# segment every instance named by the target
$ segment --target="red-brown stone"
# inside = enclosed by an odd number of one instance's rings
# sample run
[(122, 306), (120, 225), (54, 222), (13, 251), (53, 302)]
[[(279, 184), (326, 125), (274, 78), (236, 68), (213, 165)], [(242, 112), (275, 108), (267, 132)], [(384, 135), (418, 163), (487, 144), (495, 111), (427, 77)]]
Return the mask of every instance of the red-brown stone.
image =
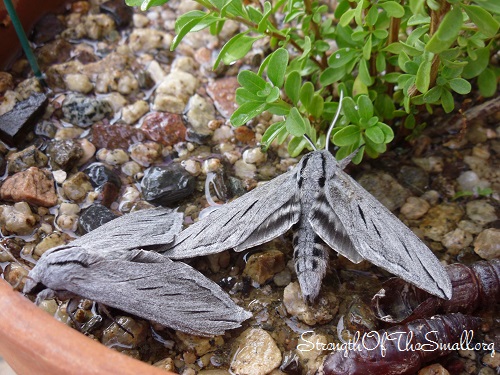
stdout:
[(97, 123), (92, 126), (92, 142), (97, 148), (118, 149), (116, 148), (127, 149), (131, 145), (135, 143), (142, 142), (146, 139), (146, 135), (141, 129), (135, 128), (129, 125), (120, 124), (110, 125), (106, 125), (102, 123)]
[(150, 139), (159, 143), (165, 146), (170, 146), (180, 142), (185, 141), (186, 135), (186, 128), (182, 119), (181, 115), (165, 112), (155, 112), (146, 116), (143, 121), (141, 128)]
[(217, 79), (208, 84), (207, 92), (213, 100), (216, 108), (223, 117), (229, 118), (233, 113), (237, 107), (235, 100), (235, 92), (239, 85), (236, 77), (227, 77), (225, 78)]
[(0, 189), (0, 199), (17, 202), (27, 202), (36, 205), (46, 207), (53, 207), (57, 202), (57, 197), (53, 180), (52, 175), (48, 170), (32, 167), (24, 171), (19, 172), (6, 179)]

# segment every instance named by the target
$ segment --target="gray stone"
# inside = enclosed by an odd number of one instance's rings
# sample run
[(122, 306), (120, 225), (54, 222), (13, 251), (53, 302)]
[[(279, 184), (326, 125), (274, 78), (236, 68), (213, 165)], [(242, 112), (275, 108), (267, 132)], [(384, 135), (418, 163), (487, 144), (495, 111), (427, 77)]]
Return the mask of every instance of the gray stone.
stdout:
[(468, 217), (479, 224), (484, 225), (493, 221), (497, 220), (497, 216), (495, 212), (495, 208), (486, 201), (484, 200), (477, 200), (466, 203), (466, 212)]
[(90, 126), (112, 113), (112, 109), (109, 103), (105, 100), (85, 96), (78, 94), (69, 94), (62, 103), (62, 110), (65, 118), (71, 123), (85, 128)]
[(176, 202), (190, 195), (194, 192), (195, 184), (195, 180), (180, 164), (171, 164), (167, 166), (149, 168), (144, 172), (144, 176), (141, 183), (142, 192), (144, 197), (148, 202), (164, 205), (168, 205)]
[(47, 153), (50, 158), (50, 163), (51, 167), (55, 170), (60, 169), (67, 171), (71, 170), (77, 163), (83, 155), (83, 150), (79, 142), (71, 139), (65, 140), (52, 140), (47, 149)]
[(215, 119), (215, 109), (211, 102), (197, 94), (195, 94), (190, 98), (186, 107), (185, 115), (188, 126), (187, 136), (190, 141), (200, 143), (212, 136), (213, 132), (208, 126), (209, 122)]
[(489, 228), (491, 229), (486, 229), (479, 234), (474, 243), (474, 250), (480, 257), (484, 259), (489, 260), (500, 258), (500, 229)]
[(9, 174), (13, 174), (27, 169), (30, 167), (36, 167), (41, 168), (46, 166), (48, 162), (47, 156), (40, 151), (33, 145), (19, 152), (10, 155), (8, 159), (8, 170)]
[(402, 186), (390, 175), (381, 171), (372, 171), (364, 173), (357, 179), (358, 183), (362, 186), (391, 211), (393, 211), (402, 206), (410, 195), (409, 191)]
[(79, 222), (78, 223), (80, 232), (83, 234), (87, 233), (116, 218), (118, 217), (114, 213), (104, 206), (99, 204), (93, 204), (85, 210), (79, 218)]

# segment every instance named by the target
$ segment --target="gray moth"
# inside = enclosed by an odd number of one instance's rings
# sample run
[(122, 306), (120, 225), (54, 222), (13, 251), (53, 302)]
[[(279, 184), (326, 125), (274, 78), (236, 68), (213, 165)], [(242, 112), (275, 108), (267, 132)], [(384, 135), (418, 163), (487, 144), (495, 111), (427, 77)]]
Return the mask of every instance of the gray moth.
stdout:
[(153, 209), (134, 212), (111, 221), (68, 244), (51, 249), (44, 253), (30, 273), (24, 289), (24, 293), (33, 293), (42, 289), (37, 296), (37, 301), (56, 296), (63, 298), (78, 296), (84, 297), (181, 331), (202, 336), (223, 334), (225, 330), (239, 327), (251, 314), (235, 304), (229, 296), (216, 284), (188, 265), (182, 262), (175, 262), (164, 256), (152, 251), (146, 251), (137, 247), (156, 246), (172, 243), (175, 235), (180, 231), (182, 224), (182, 214), (169, 209)]
[(414, 233), (343, 170), (356, 153), (339, 162), (334, 157), (328, 150), (315, 150), (305, 155), (293, 169), (210, 213), (204, 218), (181, 232), (173, 243), (157, 250), (172, 259), (183, 259), (216, 253), (231, 248), (238, 252), (267, 242), (283, 234), (292, 228), (294, 232), (293, 240), (295, 268), (303, 296), (306, 301), (313, 302), (319, 294), (322, 280), (326, 274), (330, 247), (353, 262), (358, 263), (365, 259), (438, 297), (450, 299), (451, 295), (451, 283), (443, 267), (433, 253)]

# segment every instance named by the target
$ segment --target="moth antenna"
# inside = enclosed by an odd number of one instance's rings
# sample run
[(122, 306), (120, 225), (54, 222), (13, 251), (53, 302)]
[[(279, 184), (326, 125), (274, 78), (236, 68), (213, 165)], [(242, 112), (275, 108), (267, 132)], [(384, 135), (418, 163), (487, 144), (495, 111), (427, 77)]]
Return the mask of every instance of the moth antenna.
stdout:
[(25, 270), (29, 272), (30, 270), (13, 255), (11, 251), (7, 249), (4, 245), (0, 245), (1, 250), (7, 254), (11, 257), (13, 262), (14, 262)]
[(349, 164), (350, 164), (351, 160), (356, 156), (362, 147), (364, 147), (364, 143), (363, 145), (359, 146), (355, 151), (350, 154), (345, 158), (339, 161), (339, 165), (342, 170)]
[(221, 206), (221, 204), (216, 203), (212, 198), (210, 190), (210, 184), (213, 184), (214, 179), (216, 175), (215, 173), (211, 172), (207, 174), (207, 177), (205, 183), (205, 193), (206, 199), (210, 206), (212, 207)]
[(339, 105), (337, 111), (333, 120), (328, 130), (327, 135), (325, 142), (325, 148), (328, 152), (329, 150), (329, 146), (331, 133), (337, 121), (341, 111), (343, 96), (343, 92), (341, 89), (340, 94), (339, 101)]
[(303, 136), (307, 141), (310, 145), (314, 151), (317, 151), (317, 149), (311, 139), (305, 134)]
[(82, 333), (82, 324), (77, 321), (75, 317), (75, 314), (78, 309), (78, 301), (74, 298), (72, 298), (67, 302), (66, 307), (66, 312), (71, 321), (77, 330)]
[(110, 312), (104, 304), (98, 303), (98, 308), (100, 313), (102, 311), (107, 317), (121, 329), (125, 332), (127, 333), (133, 338), (135, 337), (133, 333), (121, 324), (112, 316)]

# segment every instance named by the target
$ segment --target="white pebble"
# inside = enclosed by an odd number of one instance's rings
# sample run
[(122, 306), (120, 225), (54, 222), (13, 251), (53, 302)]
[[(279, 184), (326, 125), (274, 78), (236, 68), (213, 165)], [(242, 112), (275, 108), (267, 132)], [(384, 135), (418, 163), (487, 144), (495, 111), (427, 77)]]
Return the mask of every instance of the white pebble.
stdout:
[(128, 155), (124, 150), (120, 149), (110, 150), (106, 149), (102, 148), (104, 149), (100, 149), (97, 153), (97, 159), (111, 165), (119, 165), (123, 164), (128, 161), (129, 161), (129, 157)]
[(133, 124), (136, 122), (144, 115), (149, 111), (149, 104), (143, 100), (139, 100), (134, 103), (123, 108), (122, 113), (122, 119), (125, 123), (129, 124)]
[(142, 172), (142, 168), (137, 162), (133, 161), (128, 161), (121, 166), (121, 170), (125, 175), (130, 176), (132, 177), (137, 175), (138, 173)]
[(83, 93), (85, 94), (90, 92), (93, 88), (92, 84), (87, 76), (82, 74), (66, 74), (64, 78), (65, 83), (68, 90)]
[(58, 184), (61, 184), (66, 180), (67, 176), (67, 172), (66, 172), (63, 170), (57, 170), (52, 172), (54, 179)]
[(186, 160), (181, 163), (187, 172), (194, 176), (196, 176), (200, 174), (201, 172), (201, 168), (200, 163), (194, 160)]
[(251, 148), (253, 149), (249, 149), (245, 150), (242, 156), (244, 162), (251, 164), (260, 164), (266, 161), (267, 157), (267, 154), (263, 153), (260, 148)]

